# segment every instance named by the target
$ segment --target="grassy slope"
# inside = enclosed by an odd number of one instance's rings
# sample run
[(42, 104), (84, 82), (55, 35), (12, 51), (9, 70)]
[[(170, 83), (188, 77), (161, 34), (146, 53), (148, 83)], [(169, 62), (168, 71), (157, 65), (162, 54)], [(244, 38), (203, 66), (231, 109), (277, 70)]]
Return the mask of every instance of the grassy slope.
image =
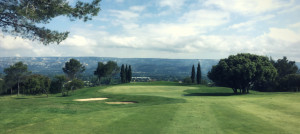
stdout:
[[(300, 100), (299, 93), (265, 93), (253, 92), (249, 95), (240, 95), (236, 96), (232, 95), (231, 89), (218, 87), (212, 87), (180, 86), (175, 83), (157, 82), (155, 83), (135, 83), (109, 87), (99, 87), (77, 90), (73, 96), (67, 97), (59, 97), (59, 94), (51, 96), (47, 98), (36, 96), (21, 96), (23, 97), (10, 96), (0, 97), (0, 133), (123, 133), (168, 133), (172, 134), (177, 133), (278, 133), (300, 133)], [(74, 98), (109, 97), (108, 101), (137, 101), (140, 103), (127, 105), (109, 105), (104, 103), (104, 101), (86, 102), (73, 102)]]

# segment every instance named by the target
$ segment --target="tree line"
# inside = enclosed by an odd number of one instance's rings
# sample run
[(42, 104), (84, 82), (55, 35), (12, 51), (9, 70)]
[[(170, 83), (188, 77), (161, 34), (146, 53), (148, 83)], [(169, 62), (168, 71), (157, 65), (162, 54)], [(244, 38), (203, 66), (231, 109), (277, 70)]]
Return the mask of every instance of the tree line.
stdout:
[[(38, 74), (32, 74), (28, 69), (27, 65), (22, 62), (18, 62), (13, 65), (9, 67), (4, 69), (5, 74), (4, 79), (0, 79), (0, 94), (15, 94), (19, 95), (20, 93), (25, 94), (30, 94), (34, 95), (41, 94), (45, 94), (48, 96), (49, 93), (61, 93), (63, 97), (69, 95), (70, 92), (74, 92), (74, 90), (84, 87), (84, 81), (80, 80), (78, 76), (85, 71), (85, 66), (75, 59), (71, 59), (66, 62), (64, 67), (62, 69), (65, 75), (56, 75), (51, 79), (48, 77)], [(120, 72), (121, 79), (122, 83), (131, 81), (132, 72), (131, 69), (131, 65), (124, 67), (122, 64), (121, 71), (116, 62), (112, 61), (109, 61), (105, 63), (101, 62), (98, 62), (98, 66), (94, 72), (94, 75), (98, 78), (94, 86), (101, 85), (102, 79), (106, 78), (107, 84), (110, 84), (112, 78), (117, 78), (116, 75)]]
[(183, 83), (190, 84), (199, 84), (203, 83), (202, 77), (201, 68), (200, 62), (199, 61), (197, 68), (197, 72), (195, 71), (195, 67), (193, 64), (191, 72), (191, 76), (184, 79), (183, 82)]
[(208, 78), (213, 81), (216, 85), (228, 87), (232, 88), (234, 93), (238, 93), (238, 91), (243, 94), (248, 93), (250, 89), (261, 91), (299, 91), (300, 87), (300, 77), (298, 69), (294, 61), (288, 61), (286, 57), (283, 57), (283, 59), (279, 59), (275, 61), (271, 58), (265, 56), (261, 56), (247, 53), (240, 53), (242, 54), (232, 55), (225, 59), (221, 59), (217, 65), (213, 66), (211, 70), (208, 74)]
[(130, 83), (132, 78), (132, 74), (131, 65), (127, 66), (127, 64), (124, 68), (124, 64), (122, 64), (120, 74), (122, 84), (123, 83)]

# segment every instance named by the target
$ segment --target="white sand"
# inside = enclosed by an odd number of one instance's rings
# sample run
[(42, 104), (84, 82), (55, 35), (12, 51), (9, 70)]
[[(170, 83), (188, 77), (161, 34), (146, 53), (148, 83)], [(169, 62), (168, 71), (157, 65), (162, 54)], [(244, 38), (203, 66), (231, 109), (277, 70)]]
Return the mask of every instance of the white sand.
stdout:
[(104, 102), (107, 104), (133, 104), (137, 102), (135, 102)]
[(92, 101), (101, 100), (105, 100), (109, 98), (88, 98), (86, 99), (76, 99), (73, 101)]

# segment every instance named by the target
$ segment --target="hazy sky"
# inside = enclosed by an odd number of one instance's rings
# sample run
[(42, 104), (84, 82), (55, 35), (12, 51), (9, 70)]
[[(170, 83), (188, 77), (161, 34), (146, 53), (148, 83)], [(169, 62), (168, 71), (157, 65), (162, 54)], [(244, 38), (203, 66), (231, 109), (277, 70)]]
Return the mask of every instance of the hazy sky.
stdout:
[[(60, 31), (70, 31), (69, 37), (59, 45), (53, 45), (45, 46), (39, 43), (21, 39), (0, 33), (0, 57), (13, 56), (88, 56), (111, 57), (163, 58), (216, 59), (228, 57), (228, 55), (247, 52), (262, 55), (271, 56), (276, 59), (286, 56), (291, 60), (300, 61), (300, 0), (102, 0), (99, 15), (93, 18), (93, 20), (85, 23), (81, 21), (70, 22), (68, 18), (60, 17), (54, 19), (48, 27)], [(71, 3), (77, 0), (70, 0)]]

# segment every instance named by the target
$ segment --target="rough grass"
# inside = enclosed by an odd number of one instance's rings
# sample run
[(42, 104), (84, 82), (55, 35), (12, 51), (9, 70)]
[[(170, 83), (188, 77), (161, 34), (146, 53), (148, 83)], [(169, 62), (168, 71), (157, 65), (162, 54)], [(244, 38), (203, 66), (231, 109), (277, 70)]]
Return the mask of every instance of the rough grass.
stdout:
[[(60, 94), (52, 95), (48, 98), (45, 96), (6, 96), (0, 97), (0, 133), (105, 133), (111, 134), (116, 133), (128, 134), (139, 133), (143, 134), (148, 133), (161, 133), (165, 134), (184, 133), (269, 133), (300, 133), (300, 100), (299, 93), (263, 93), (251, 91), (250, 95), (233, 95), (231, 89), (220, 87), (190, 86), (182, 86), (177, 83), (167, 82), (155, 82), (153, 83), (137, 83), (125, 84), (108, 87), (100, 87), (81, 89), (76, 91), (72, 96), (64, 97), (60, 97)], [(81, 102), (72, 101), (75, 99), (96, 98), (98, 97), (108, 97), (109, 99), (101, 101)], [(138, 103), (127, 105), (113, 105), (104, 103), (117, 101), (133, 101)]]

